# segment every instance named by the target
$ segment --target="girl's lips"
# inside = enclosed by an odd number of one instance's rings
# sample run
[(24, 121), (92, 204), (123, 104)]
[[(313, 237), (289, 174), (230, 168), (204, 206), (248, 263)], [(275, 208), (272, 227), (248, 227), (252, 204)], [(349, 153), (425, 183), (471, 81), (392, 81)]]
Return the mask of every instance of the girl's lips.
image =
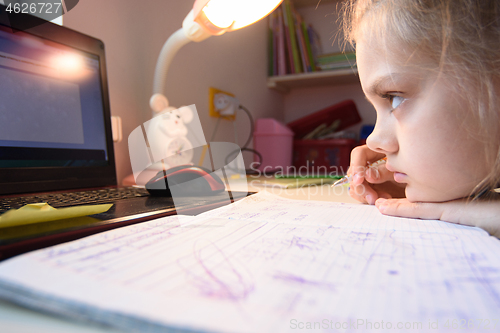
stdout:
[(406, 179), (407, 179), (408, 176), (406, 174), (398, 172), (394, 172), (393, 176), (395, 181), (399, 183), (407, 183)]

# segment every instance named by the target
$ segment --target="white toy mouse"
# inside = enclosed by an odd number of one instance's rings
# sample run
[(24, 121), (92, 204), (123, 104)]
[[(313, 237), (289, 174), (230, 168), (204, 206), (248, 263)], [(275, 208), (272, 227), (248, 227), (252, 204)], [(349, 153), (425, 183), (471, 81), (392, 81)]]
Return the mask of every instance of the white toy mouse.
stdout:
[(190, 164), (193, 157), (193, 147), (190, 141), (187, 139), (188, 129), (185, 124), (190, 123), (193, 119), (193, 111), (188, 107), (182, 107), (178, 109), (168, 106), (168, 101), (164, 95), (160, 94), (154, 94), (150, 101), (150, 105), (152, 109), (156, 114), (148, 123), (146, 130), (153, 157), (156, 162), (154, 167), (159, 170), (185, 164)]

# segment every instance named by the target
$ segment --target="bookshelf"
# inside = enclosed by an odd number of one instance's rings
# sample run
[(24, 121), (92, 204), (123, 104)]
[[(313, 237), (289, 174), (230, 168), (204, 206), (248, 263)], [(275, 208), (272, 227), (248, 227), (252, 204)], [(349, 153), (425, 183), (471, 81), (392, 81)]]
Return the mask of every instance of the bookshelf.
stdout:
[(348, 68), (349, 69), (342, 69), (323, 71), (308, 73), (291, 74), (279, 76), (268, 77), (267, 84), (268, 88), (274, 89), (281, 92), (286, 93), (295, 88), (324, 85), (339, 85), (359, 83), (359, 79), (357, 75), (357, 70)]
[[(327, 70), (321, 71), (273, 76), (268, 77), (267, 82), (267, 87), (283, 93), (287, 93), (296, 88), (326, 85), (336, 85), (359, 84), (359, 80), (356, 68), (343, 68), (341, 69)], [(292, 0), (296, 8), (299, 9), (306, 7), (319, 8), (324, 5), (340, 3), (340, 0)]]
[(309, 6), (317, 6), (328, 3), (336, 3), (342, 1), (340, 0), (294, 0), (293, 2), (297, 8)]

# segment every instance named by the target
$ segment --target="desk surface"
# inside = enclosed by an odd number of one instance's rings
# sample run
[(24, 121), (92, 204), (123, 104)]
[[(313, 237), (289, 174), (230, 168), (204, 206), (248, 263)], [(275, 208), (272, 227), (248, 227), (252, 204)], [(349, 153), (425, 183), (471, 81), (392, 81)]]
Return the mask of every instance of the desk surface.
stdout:
[[(41, 313), (22, 308), (10, 303), (0, 300), (0, 332), (19, 333), (37, 332), (38, 333), (76, 333), (121, 332), (118, 330), (111, 328), (94, 325), (89, 323), (73, 322), (67, 319)], [(314, 200), (340, 202), (356, 203), (358, 202), (348, 196), (347, 187), (343, 186), (333, 188), (329, 185), (294, 188), (289, 189), (254, 186), (250, 183), (247, 191), (259, 191), (265, 189), (270, 192), (280, 196), (292, 199), (305, 200)], [(245, 189), (246, 184), (240, 184), (240, 186), (231, 188), (234, 191), (240, 191)]]

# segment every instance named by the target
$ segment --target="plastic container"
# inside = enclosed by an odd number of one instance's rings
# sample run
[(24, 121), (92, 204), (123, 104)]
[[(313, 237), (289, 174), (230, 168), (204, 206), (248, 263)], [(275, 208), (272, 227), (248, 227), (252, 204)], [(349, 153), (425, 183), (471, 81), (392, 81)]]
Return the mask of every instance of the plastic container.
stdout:
[(293, 164), (300, 173), (307, 171), (308, 174), (319, 175), (343, 175), (347, 172), (350, 162), (350, 155), (351, 151), (356, 145), (356, 140), (352, 139), (331, 139), (327, 140), (295, 140), (293, 145), (294, 149), (293, 158)]
[[(253, 136), (253, 148), (262, 155), (262, 162), (258, 168), (259, 171), (270, 172), (276, 170), (288, 168), (292, 165), (292, 149), (294, 133), (284, 124), (272, 118), (261, 118), (256, 120), (256, 124)], [(259, 159), (257, 155), (254, 160), (258, 163)]]
[(340, 121), (337, 131), (343, 130), (351, 126), (360, 123), (361, 119), (356, 106), (352, 100), (345, 100), (345, 101), (335, 104), (301, 118), (287, 124), (295, 134), (295, 139), (293, 143), (293, 165), (297, 171), (313, 174), (342, 175), (346, 173), (350, 163), (350, 152), (356, 145), (356, 140), (344, 138), (340, 139), (308, 140), (302, 140), (302, 138), (322, 124), (329, 125), (336, 121)]

